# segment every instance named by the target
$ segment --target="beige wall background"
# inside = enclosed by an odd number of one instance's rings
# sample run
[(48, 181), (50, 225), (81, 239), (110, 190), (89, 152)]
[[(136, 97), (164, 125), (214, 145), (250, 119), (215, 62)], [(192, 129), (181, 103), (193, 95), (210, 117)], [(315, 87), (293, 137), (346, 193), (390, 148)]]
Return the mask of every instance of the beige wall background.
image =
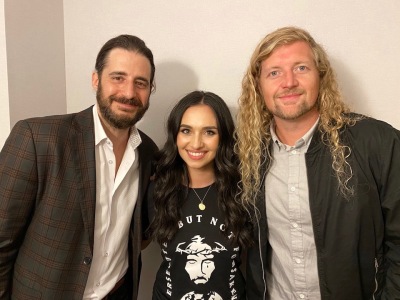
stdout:
[[(75, 112), (84, 109), (95, 102), (95, 94), (91, 88), (90, 80), (96, 55), (103, 43), (111, 37), (124, 33), (134, 34), (144, 39), (155, 55), (157, 92), (151, 96), (151, 108), (138, 126), (149, 134), (160, 147), (165, 142), (164, 122), (173, 104), (185, 94), (195, 89), (214, 91), (225, 99), (235, 114), (241, 81), (254, 47), (267, 33), (279, 27), (293, 25), (305, 28), (325, 47), (336, 70), (346, 100), (354, 110), (388, 122), (400, 129), (400, 108), (396, 91), (400, 81), (400, 1), (346, 0), (327, 1), (313, 0), (283, 0), (279, 1), (263, 0), (244, 1), (234, 0), (205, 0), (201, 1), (179, 0), (166, 1), (106, 0), (67, 0), (4, 0), (4, 14), (0, 8), (0, 146), (17, 120), (32, 116)], [(143, 271), (141, 283), (140, 299), (150, 299), (154, 276), (160, 260), (159, 248), (153, 244), (143, 252)]]
[(55, 114), (61, 114), (66, 112), (65, 61), (63, 5), (63, 0), (48, 1), (44, 0), (5, 0), (4, 5), (8, 76), (10, 119), (12, 127), (18, 120), (33, 116)]
[(5, 30), (4, 13), (4, 1), (0, 0), (0, 62), (0, 148), (4, 143), (5, 139), (6, 139), (10, 129), (9, 106), (8, 80), (7, 67), (7, 52), (4, 46), (6, 42)]

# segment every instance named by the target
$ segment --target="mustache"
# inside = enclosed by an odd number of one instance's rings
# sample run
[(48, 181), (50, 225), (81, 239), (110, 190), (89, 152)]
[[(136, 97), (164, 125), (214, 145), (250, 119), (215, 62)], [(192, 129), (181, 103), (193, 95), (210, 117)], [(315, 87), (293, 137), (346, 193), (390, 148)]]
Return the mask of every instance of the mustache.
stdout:
[(291, 90), (287, 90), (281, 93), (277, 94), (276, 95), (275, 97), (277, 98), (289, 95), (296, 94), (303, 94), (304, 92), (304, 90), (302, 89), (289, 89)]
[(206, 280), (207, 282), (207, 278), (203, 276), (199, 276), (195, 278), (191, 281), (202, 280)]
[(143, 103), (139, 100), (136, 98), (131, 98), (129, 99), (125, 97), (109, 96), (111, 97), (109, 97), (111, 101), (114, 101), (122, 104), (126, 104), (139, 107), (140, 108), (144, 107), (143, 106)]

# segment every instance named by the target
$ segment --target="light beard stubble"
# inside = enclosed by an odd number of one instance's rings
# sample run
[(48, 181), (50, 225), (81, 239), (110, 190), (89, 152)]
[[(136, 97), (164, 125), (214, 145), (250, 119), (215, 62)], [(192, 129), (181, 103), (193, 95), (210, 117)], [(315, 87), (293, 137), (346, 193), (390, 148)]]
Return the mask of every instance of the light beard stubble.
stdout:
[[(287, 92), (275, 96), (274, 99), (275, 103), (275, 107), (274, 111), (270, 111), (274, 116), (284, 120), (295, 120), (309, 112), (317, 107), (317, 101), (312, 105), (308, 105), (308, 103), (304, 102), (300, 103), (299, 107), (294, 111), (288, 113), (283, 109), (282, 109), (281, 105), (277, 105), (276, 99), (285, 94), (289, 94), (289, 92)], [(304, 93), (303, 91), (299, 91), (295, 90), (297, 91), (290, 91), (290, 93), (296, 92), (299, 93)]]

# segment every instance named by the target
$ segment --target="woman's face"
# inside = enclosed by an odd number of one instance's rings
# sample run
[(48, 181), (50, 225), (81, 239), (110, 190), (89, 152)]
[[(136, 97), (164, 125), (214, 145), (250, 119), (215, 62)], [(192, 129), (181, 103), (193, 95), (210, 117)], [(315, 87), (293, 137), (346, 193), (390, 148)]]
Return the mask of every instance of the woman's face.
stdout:
[(204, 104), (200, 104), (188, 108), (183, 115), (177, 137), (177, 146), (179, 154), (186, 163), (189, 173), (203, 171), (209, 171), (214, 172), (214, 160), (218, 149), (219, 141), (219, 135), (216, 117), (214, 111), (208, 106)]

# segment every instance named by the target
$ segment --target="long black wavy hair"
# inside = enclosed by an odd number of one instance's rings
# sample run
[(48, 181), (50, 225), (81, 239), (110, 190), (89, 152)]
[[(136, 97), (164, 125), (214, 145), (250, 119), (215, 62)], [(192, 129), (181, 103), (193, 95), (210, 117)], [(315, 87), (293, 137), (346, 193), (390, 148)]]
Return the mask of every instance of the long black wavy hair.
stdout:
[(225, 217), (224, 223), (227, 228), (224, 232), (227, 236), (230, 232), (234, 233), (233, 241), (244, 247), (252, 244), (250, 223), (247, 217), (247, 211), (238, 198), (238, 184), (240, 177), (238, 170), (238, 160), (234, 150), (234, 132), (235, 126), (229, 109), (224, 101), (212, 92), (194, 91), (182, 98), (172, 110), (167, 121), (167, 140), (164, 146), (156, 155), (156, 167), (153, 196), (155, 215), (147, 232), (149, 237), (161, 244), (170, 241), (178, 231), (178, 222), (181, 217), (181, 208), (188, 195), (190, 182), (187, 166), (179, 154), (176, 142), (181, 123), (182, 116), (189, 107), (204, 104), (208, 106), (214, 111), (217, 121), (219, 140), (218, 148), (214, 162), (215, 178), (215, 184), (218, 196), (217, 201)]

